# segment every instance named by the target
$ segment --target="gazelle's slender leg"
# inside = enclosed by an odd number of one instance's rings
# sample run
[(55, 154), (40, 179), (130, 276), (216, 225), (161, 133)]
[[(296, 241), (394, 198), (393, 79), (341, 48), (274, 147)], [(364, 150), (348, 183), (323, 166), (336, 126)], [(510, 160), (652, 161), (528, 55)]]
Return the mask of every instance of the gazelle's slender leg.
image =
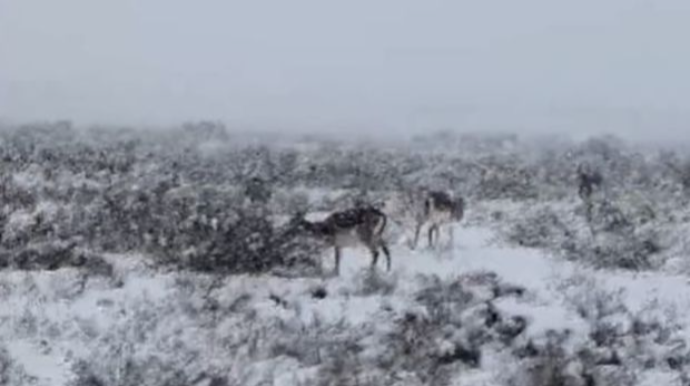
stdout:
[(454, 228), (453, 224), (448, 224), (449, 232), (449, 238), (450, 248), (453, 248), (454, 246)]
[(415, 226), (415, 233), (412, 249), (414, 249), (417, 247), (418, 243), (419, 235), (421, 230), (422, 224), (422, 223), (418, 221)]
[(437, 225), (435, 229), (435, 234), (434, 245), (437, 249), (439, 246), (441, 234), (440, 228), (441, 230), (441, 225)]
[(375, 269), (376, 266), (378, 261), (379, 253), (378, 249), (378, 245), (372, 244), (371, 245), (369, 248), (372, 254), (372, 261), (371, 268), (374, 269)]
[(334, 273), (335, 271), (335, 276), (339, 276), (340, 270), (341, 249), (341, 248), (337, 246), (335, 248), (335, 268)]
[(429, 228), (428, 233), (428, 244), (429, 248), (433, 248), (434, 242), (433, 237), (435, 229), (436, 231), (437, 229), (437, 224), (433, 223)]
[(384, 254), (386, 257), (387, 271), (390, 271), (391, 267), (391, 257), (389, 249), (387, 245), (383, 240), (381, 243), (381, 249), (383, 250)]

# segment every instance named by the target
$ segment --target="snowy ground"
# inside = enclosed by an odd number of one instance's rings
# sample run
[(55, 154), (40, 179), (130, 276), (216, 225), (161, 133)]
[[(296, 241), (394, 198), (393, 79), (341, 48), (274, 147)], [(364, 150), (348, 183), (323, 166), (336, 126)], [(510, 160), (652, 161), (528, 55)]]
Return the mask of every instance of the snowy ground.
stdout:
[[(346, 250), (339, 278), (311, 278), (295, 279), (241, 276), (227, 278), (218, 286), (208, 290), (219, 309), (235, 308), (254, 318), (248, 321), (219, 312), (208, 318), (199, 315), (209, 305), (199, 296), (201, 284), (183, 285), (192, 274), (154, 272), (143, 265), (137, 257), (112, 256), (118, 265), (118, 276), (110, 280), (89, 278), (85, 283), (76, 271), (65, 270), (49, 273), (0, 271), (0, 341), (20, 368), (39, 385), (66, 385), (73, 377), (73, 369), (79, 359), (141, 357), (153, 354), (170, 357), (181, 346), (205, 360), (205, 364), (217, 373), (225, 372), (240, 384), (257, 384), (269, 377), (278, 385), (305, 384), (305, 380), (314, 375), (317, 367), (298, 362), (285, 355), (252, 354), (252, 344), (236, 336), (244, 334), (268, 334), (267, 330), (258, 330), (255, 324), (300, 323), (306, 330), (315, 324), (333, 326), (346, 325), (350, 329), (384, 334), (394, 321), (413, 306), (412, 296), (420, 289), (420, 275), (451, 279), (469, 272), (494, 271), (502, 281), (527, 288), (526, 296), (500, 298), (494, 303), (497, 308), (509, 314), (524, 315), (529, 322), (525, 335), (540, 339), (550, 330), (570, 329), (575, 340), (586, 337), (590, 327), (568, 299), (585, 294), (594, 287), (602, 291), (623, 291), (621, 298), (630, 311), (652, 309), (668, 313), (680, 326), (690, 326), (690, 287), (685, 277), (656, 273), (635, 274), (624, 272), (596, 271), (551, 257), (538, 250), (503, 246), (494, 241), (492, 230), (480, 227), (457, 226), (453, 248), (438, 252), (422, 248), (414, 252), (402, 244), (393, 246), (393, 270), (380, 277), (393, 288), (368, 292), (362, 290), (370, 258), (365, 250)], [(488, 353), (478, 369), (466, 372), (453, 383), (460, 385), (491, 385), (505, 378), (506, 366), (499, 355)], [(640, 374), (640, 383), (670, 384), (675, 380), (660, 368)], [(312, 296), (313, 290), (322, 286), (328, 295), (322, 299)], [(334, 261), (329, 250), (324, 259), (325, 270), (330, 270)], [(180, 365), (196, 362), (190, 357), (169, 360)], [(104, 352), (106, 345), (112, 347), (121, 341), (118, 353)], [(118, 365), (103, 365), (102, 371), (117, 371)], [(690, 329), (678, 331), (684, 338), (690, 338)], [(238, 363), (242, 356), (255, 358)], [(379, 269), (382, 273), (385, 265), (381, 258)]]

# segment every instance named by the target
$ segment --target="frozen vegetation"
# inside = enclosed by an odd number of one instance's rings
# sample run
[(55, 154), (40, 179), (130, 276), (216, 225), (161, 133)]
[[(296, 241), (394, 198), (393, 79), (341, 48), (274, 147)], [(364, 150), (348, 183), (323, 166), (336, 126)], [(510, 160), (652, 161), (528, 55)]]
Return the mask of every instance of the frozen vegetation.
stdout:
[[(235, 133), (216, 122), (200, 122), (160, 131), (117, 128), (76, 129), (66, 122), (0, 128), (0, 235), (0, 385), (92, 386), (379, 385), (497, 385), (513, 386), (684, 385), (690, 384), (690, 304), (688, 231), (690, 227), (690, 160), (674, 150), (641, 148), (609, 136), (576, 142), (555, 138), (522, 138), (510, 135), (461, 135), (444, 132), (393, 142), (359, 142), (315, 137), (261, 137)], [(315, 216), (364, 204), (376, 205), (390, 217), (385, 233), (393, 254), (392, 270), (370, 269), (368, 250), (345, 249), (340, 276), (332, 276), (333, 252), (291, 226), (295, 214), (306, 211)], [(397, 193), (420, 186), (453, 192), (467, 201), (466, 217), (454, 226), (454, 239), (442, 238), (439, 248), (408, 248), (413, 225), (403, 206), (395, 205)], [(578, 165), (599, 173), (604, 179), (587, 198), (578, 193)]]

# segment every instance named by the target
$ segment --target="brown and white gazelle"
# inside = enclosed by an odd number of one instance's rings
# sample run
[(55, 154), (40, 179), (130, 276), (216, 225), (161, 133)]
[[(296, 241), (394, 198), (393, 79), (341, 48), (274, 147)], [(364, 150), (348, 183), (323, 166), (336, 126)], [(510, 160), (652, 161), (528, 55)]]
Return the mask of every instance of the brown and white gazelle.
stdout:
[(371, 207), (358, 207), (333, 213), (324, 220), (312, 222), (307, 220), (300, 216), (297, 221), (297, 226), (310, 234), (323, 241), (330, 247), (335, 248), (335, 275), (339, 275), (341, 254), (344, 248), (362, 245), (369, 249), (372, 255), (372, 269), (377, 265), (380, 249), (386, 257), (387, 271), (391, 270), (391, 257), (389, 249), (383, 237), (387, 222), (387, 216), (378, 209)]
[[(463, 198), (459, 197), (455, 199), (445, 192), (439, 191), (423, 191), (417, 205), (419, 205), (415, 219), (415, 234), (413, 244), (413, 249), (417, 247), (420, 230), (425, 224), (429, 223), (428, 234), (428, 239), (429, 247), (434, 246), (434, 232), (436, 235), (435, 241), (438, 242), (440, 235), (440, 227), (444, 225), (462, 220), (465, 208), (465, 202)], [(453, 227), (449, 226), (450, 243), (453, 243)]]

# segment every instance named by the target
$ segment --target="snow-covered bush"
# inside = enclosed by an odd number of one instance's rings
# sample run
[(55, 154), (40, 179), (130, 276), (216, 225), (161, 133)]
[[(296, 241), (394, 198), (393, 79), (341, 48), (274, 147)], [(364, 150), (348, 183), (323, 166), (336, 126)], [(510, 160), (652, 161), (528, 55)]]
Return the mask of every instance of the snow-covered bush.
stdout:
[[(374, 294), (389, 295), (393, 293), (396, 289), (398, 277), (394, 275), (381, 275), (377, 269), (364, 270), (355, 277), (358, 289), (355, 294), (366, 296)], [(378, 264), (383, 264), (380, 260)]]
[(74, 377), (67, 386), (159, 386), (163, 385), (170, 386), (184, 386), (201, 382), (219, 382), (223, 379), (213, 377), (207, 378), (201, 375), (196, 379), (191, 379), (182, 371), (165, 363), (155, 356), (142, 359), (103, 358), (103, 362), (92, 362), (80, 361), (73, 366)]
[(34, 379), (26, 374), (24, 369), (12, 359), (8, 351), (4, 346), (2, 341), (0, 341), (0, 385), (14, 385), (18, 386), (31, 385), (34, 381)]
[[(446, 131), (399, 144), (358, 144), (315, 139), (254, 140), (228, 131), (220, 122), (196, 122), (162, 131), (96, 129), (78, 132), (65, 122), (32, 125), (0, 130), (0, 199), (0, 269), (4, 269), (0, 288), (5, 304), (20, 305), (21, 311), (1, 309), (0, 329), (13, 339), (43, 340), (72, 360), (75, 386), (172, 385), (223, 386), (269, 384), (340, 385), (449, 384), (462, 380), (498, 359), (517, 364), (520, 370), (506, 374), (511, 385), (569, 385), (634, 384), (640, 369), (652, 368), (682, 377), (690, 361), (677, 325), (654, 310), (629, 310), (613, 295), (595, 289), (565, 296), (574, 317), (586, 326), (581, 332), (558, 327), (545, 334), (532, 331), (535, 315), (521, 312), (543, 300), (484, 271), (443, 279), (432, 275), (413, 280), (404, 273), (363, 270), (351, 277), (320, 281), (309, 277), (319, 272), (321, 245), (291, 228), (290, 215), (306, 210), (326, 212), (363, 204), (380, 204), (401, 191), (420, 186), (453, 191), (471, 201), (467, 220), (497, 225), (508, 242), (549, 251), (576, 262), (602, 268), (652, 269), (660, 266), (667, 249), (685, 259), (680, 243), (690, 218), (684, 207), (687, 193), (683, 162), (672, 155), (646, 158), (614, 138), (600, 138), (580, 144), (566, 142), (535, 147), (512, 136), (461, 136)], [(603, 201), (594, 204), (591, 218), (579, 206), (574, 172), (580, 162), (589, 163), (604, 175)], [(10, 350), (0, 350), (0, 381), (18, 383), (19, 361), (4, 361)], [(391, 209), (389, 226), (395, 239), (406, 227)], [(145, 259), (143, 271), (126, 271), (130, 259)], [(70, 307), (64, 314), (50, 299)]]
[(539, 193), (532, 176), (530, 170), (515, 168), (514, 164), (509, 160), (501, 160), (499, 161), (491, 160), (497, 163), (486, 166), (487, 170), (483, 175), (482, 180), (477, 189), (476, 194), (484, 199), (505, 199), (524, 200), (537, 198)]
[(314, 267), (317, 253), (316, 245), (294, 233), (290, 223), (281, 227), (276, 227), (264, 213), (252, 210), (239, 210), (216, 227), (200, 223), (192, 224), (189, 238), (180, 239), (170, 235), (163, 234), (158, 236), (171, 241), (160, 249), (160, 261), (171, 263), (181, 269), (190, 269), (198, 271), (228, 273), (263, 273), (279, 267)]
[(633, 270), (644, 270), (658, 268), (664, 260), (654, 258), (669, 248), (668, 241), (661, 238), (658, 230), (661, 224), (656, 220), (634, 218), (632, 214), (627, 214), (611, 203), (605, 201), (596, 205), (592, 213), (591, 221), (587, 221), (582, 211), (582, 207), (541, 205), (534, 208), (524, 206), (506, 218), (500, 219), (500, 228), (507, 242), (522, 246), (547, 249), (555, 255), (563, 257), (569, 260), (581, 262), (599, 268), (619, 268)]
[(576, 236), (576, 233), (565, 223), (562, 215), (549, 208), (540, 208), (537, 212), (530, 213), (519, 219), (508, 229), (506, 237), (508, 241), (522, 246), (540, 248), (559, 248), (569, 240)]
[(32, 243), (23, 248), (9, 251), (5, 250), (0, 255), (0, 266), (4, 266), (22, 270), (54, 270), (62, 268), (80, 268), (85, 270), (89, 275), (96, 276), (111, 276), (113, 267), (104, 258), (97, 254), (79, 249), (75, 243), (58, 242)]
[[(567, 259), (585, 261), (597, 267), (606, 268), (620, 268), (634, 270), (642, 270), (655, 268), (660, 265), (654, 261), (653, 257), (667, 248), (662, 241), (657, 230), (659, 223), (656, 227), (646, 224), (651, 220), (642, 215), (642, 219), (632, 217), (633, 213), (627, 214), (615, 205), (607, 201), (604, 201), (595, 206), (590, 224), (591, 229), (594, 233), (589, 240), (580, 240), (576, 243), (571, 243), (568, 247), (563, 249)], [(636, 224), (645, 224), (641, 226)]]
[(580, 244), (572, 246), (572, 248), (565, 251), (565, 257), (571, 260), (583, 262), (599, 268), (620, 268), (634, 271), (651, 269), (657, 266), (652, 258), (653, 256), (661, 251), (661, 247), (659, 243), (657, 234), (652, 231), (646, 233), (622, 235), (610, 234), (604, 234), (599, 236), (593, 242)]
[(415, 294), (416, 308), (411, 309), (394, 320), (394, 328), (383, 338), (384, 352), (377, 360), (379, 365), (388, 372), (414, 374), (410, 380), (411, 384), (449, 384), (465, 370), (482, 367), (482, 352), (485, 346), (495, 344), (504, 347), (510, 347), (515, 339), (524, 332), (527, 325), (525, 318), (518, 315), (507, 315), (501, 312), (492, 303), (502, 297), (521, 296), (522, 291), (515, 291), (516, 287), (501, 282), (497, 275), (489, 272), (472, 272), (452, 280), (442, 280), (434, 276), (421, 278), (421, 287)]
[(681, 332), (681, 326), (674, 320), (673, 313), (654, 304), (632, 311), (623, 302), (624, 291), (620, 290), (608, 290), (592, 278), (576, 275), (562, 282), (558, 288), (567, 303), (588, 326), (587, 336), (577, 335), (567, 330), (549, 332), (545, 338), (538, 342), (530, 340), (529, 347), (531, 354), (521, 363), (519, 371), (508, 385), (559, 385), (564, 384), (587, 385), (624, 385), (637, 383), (638, 369), (653, 369), (682, 378), (689, 368), (688, 357), (690, 353)]

